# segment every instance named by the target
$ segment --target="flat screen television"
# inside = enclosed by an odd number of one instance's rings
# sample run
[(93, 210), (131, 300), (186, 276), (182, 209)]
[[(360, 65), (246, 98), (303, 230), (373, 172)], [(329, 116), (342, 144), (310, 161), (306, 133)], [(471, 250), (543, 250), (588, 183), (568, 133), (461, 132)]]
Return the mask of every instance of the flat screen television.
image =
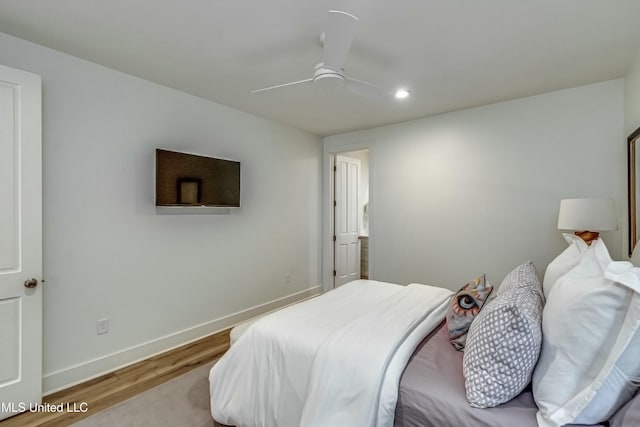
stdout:
[(201, 206), (224, 207), (240, 207), (240, 162), (161, 149), (156, 149), (156, 206)]

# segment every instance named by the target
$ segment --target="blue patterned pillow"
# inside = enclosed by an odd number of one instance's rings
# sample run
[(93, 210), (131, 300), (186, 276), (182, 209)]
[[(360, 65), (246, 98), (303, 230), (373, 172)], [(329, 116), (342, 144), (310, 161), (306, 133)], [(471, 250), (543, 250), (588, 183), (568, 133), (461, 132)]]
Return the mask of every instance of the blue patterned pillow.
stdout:
[(462, 351), (465, 345), (467, 334), (473, 320), (477, 315), (494, 288), (486, 282), (484, 274), (469, 282), (456, 293), (452, 298), (446, 318), (450, 341), (456, 350)]

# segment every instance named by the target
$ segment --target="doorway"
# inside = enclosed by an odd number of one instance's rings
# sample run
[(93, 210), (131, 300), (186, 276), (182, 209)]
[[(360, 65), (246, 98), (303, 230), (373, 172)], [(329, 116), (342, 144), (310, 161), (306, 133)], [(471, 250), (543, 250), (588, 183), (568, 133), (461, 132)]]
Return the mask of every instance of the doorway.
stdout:
[(369, 278), (369, 149), (351, 151), (338, 153), (333, 156), (333, 184), (332, 193), (333, 207), (332, 211), (333, 271), (333, 288), (354, 280)]

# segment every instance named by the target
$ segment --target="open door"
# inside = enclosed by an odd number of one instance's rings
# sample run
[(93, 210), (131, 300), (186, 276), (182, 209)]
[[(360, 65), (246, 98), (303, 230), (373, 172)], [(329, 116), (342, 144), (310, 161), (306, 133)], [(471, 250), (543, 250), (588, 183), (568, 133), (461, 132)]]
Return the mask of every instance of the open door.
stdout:
[(41, 79), (37, 75), (0, 65), (0, 420), (29, 409), (30, 405), (40, 403), (42, 390), (42, 288), (39, 284), (42, 273), (42, 219), (41, 110)]
[(334, 171), (335, 175), (334, 184), (334, 199), (334, 288), (343, 284), (360, 278), (360, 252), (359, 237), (360, 225), (358, 212), (360, 168), (360, 160), (336, 154)]

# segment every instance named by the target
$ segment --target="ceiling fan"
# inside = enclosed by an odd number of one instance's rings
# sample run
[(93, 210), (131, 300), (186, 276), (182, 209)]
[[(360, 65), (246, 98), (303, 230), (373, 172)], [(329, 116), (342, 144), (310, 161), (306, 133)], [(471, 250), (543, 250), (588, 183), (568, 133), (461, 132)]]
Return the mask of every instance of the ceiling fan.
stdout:
[(290, 86), (312, 83), (326, 89), (335, 89), (343, 87), (347, 90), (358, 95), (378, 100), (385, 98), (386, 94), (378, 87), (368, 82), (345, 75), (344, 65), (354, 38), (358, 17), (343, 11), (329, 10), (328, 15), (328, 24), (326, 32), (322, 34), (320, 38), (323, 45), (323, 52), (322, 61), (315, 66), (313, 77), (250, 91), (253, 93), (260, 93)]

